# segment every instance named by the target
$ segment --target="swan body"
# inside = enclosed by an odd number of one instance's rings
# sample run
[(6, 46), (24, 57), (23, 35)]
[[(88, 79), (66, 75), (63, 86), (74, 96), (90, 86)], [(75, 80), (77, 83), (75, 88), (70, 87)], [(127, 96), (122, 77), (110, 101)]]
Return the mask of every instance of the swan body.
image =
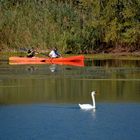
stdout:
[(95, 96), (95, 91), (92, 91), (91, 94), (93, 105), (89, 104), (79, 104), (79, 107), (82, 109), (86, 110), (95, 109), (96, 107), (95, 103), (95, 99), (94, 94)]

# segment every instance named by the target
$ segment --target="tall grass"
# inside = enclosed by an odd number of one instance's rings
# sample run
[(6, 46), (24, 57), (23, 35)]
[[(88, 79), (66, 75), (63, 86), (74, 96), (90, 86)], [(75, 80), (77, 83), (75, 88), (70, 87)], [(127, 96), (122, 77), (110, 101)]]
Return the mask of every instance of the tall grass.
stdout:
[(100, 1), (96, 0), (92, 1), (84, 0), (77, 1), (73, 0), (24, 0), (0, 0), (0, 48), (8, 49), (12, 49), (27, 48), (33, 47), (46, 50), (50, 48), (55, 46), (62, 52), (70, 50), (74, 53), (85, 52), (86, 50), (91, 51), (98, 48), (117, 46), (134, 46), (139, 50), (140, 40), (139, 42), (140, 34), (140, 25), (139, 12), (140, 4), (139, 0), (129, 2), (114, 0), (108, 0)]
[(0, 9), (0, 29), (1, 33), (0, 34), (0, 46), (4, 48), (10, 48), (12, 49), (17, 48), (15, 49), (24, 48), (37, 47), (41, 49), (47, 49), (54, 46), (58, 47), (61, 51), (65, 51), (66, 45), (67, 47), (66, 43), (69, 38), (72, 38), (73, 34), (71, 33), (71, 29), (75, 21), (77, 20), (75, 15), (74, 10), (70, 9), (70, 5), (60, 3), (59, 5), (55, 2), (47, 1), (47, 0), (40, 4), (37, 0), (27, 1), (20, 3), (17, 2), (13, 3), (7, 0), (3, 1), (1, 0)]

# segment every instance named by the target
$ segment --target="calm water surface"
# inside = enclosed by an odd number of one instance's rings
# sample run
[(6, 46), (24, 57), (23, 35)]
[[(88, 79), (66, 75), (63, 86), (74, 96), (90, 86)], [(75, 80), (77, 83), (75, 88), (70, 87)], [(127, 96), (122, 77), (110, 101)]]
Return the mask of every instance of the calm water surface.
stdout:
[[(140, 114), (140, 61), (112, 60), (85, 60), (85, 67), (81, 67), (56, 65), (9, 65), (7, 61), (0, 61), (0, 136), (0, 140), (44, 140), (49, 139), (54, 140), (58, 139), (65, 140), (94, 140), (92, 139), (100, 140), (109, 139), (117, 140), (119, 139), (136, 140), (140, 138), (140, 120), (139, 122)], [(92, 90), (96, 90), (96, 110), (86, 111), (80, 110), (77, 103), (92, 103), (90, 94)]]

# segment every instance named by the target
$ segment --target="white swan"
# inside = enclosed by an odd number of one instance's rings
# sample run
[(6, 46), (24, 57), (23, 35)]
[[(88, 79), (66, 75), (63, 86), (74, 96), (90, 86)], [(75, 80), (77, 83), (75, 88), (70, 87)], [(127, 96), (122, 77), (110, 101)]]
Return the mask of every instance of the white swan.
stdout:
[(96, 107), (95, 103), (95, 99), (94, 94), (95, 96), (95, 91), (92, 91), (91, 94), (92, 99), (93, 103), (93, 105), (89, 104), (79, 104), (80, 108), (86, 110), (95, 109)]

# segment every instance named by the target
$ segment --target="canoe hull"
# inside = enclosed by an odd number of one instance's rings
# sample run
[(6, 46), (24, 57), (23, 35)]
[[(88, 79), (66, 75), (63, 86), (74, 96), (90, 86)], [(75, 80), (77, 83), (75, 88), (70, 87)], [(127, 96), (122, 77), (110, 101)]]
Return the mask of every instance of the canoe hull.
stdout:
[(67, 65), (80, 66), (84, 66), (84, 56), (82, 55), (78, 56), (73, 56), (67, 57), (63, 58), (65, 57), (57, 58), (50, 58), (34, 57), (30, 58), (24, 57), (9, 57), (9, 64), (13, 64), (17, 65), (20, 64), (18, 65), (33, 64), (56, 64)]

